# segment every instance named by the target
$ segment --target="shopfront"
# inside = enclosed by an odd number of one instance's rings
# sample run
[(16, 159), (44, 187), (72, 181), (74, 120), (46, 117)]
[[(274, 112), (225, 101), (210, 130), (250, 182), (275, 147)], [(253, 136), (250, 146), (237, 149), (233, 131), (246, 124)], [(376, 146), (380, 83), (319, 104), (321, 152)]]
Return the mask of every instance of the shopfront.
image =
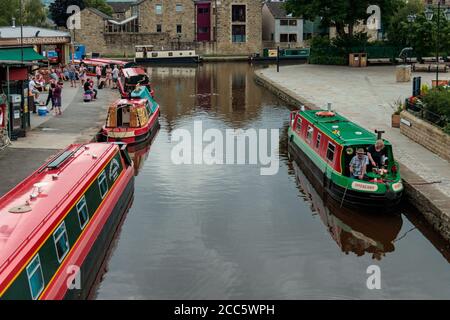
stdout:
[[(47, 57), (50, 57), (49, 62), (55, 64), (65, 64), (70, 61), (71, 45), (71, 36), (69, 32), (28, 26), (18, 27), (10, 26), (12, 27), (0, 27), (0, 47), (19, 47), (23, 46), (28, 47), (34, 47), (35, 51)], [(21, 61), (21, 55), (17, 58), (17, 60)]]

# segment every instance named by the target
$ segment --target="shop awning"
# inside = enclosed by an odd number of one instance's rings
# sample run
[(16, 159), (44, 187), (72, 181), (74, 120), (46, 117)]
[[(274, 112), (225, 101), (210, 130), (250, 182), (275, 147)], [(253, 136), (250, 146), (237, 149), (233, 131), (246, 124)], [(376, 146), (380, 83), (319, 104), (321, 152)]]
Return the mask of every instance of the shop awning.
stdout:
[[(17, 62), (22, 60), (21, 50), (23, 49), (19, 48), (13, 47), (15, 48), (0, 48), (0, 61), (10, 61)], [(38, 53), (31, 47), (24, 47), (23, 50), (23, 60), (24, 62), (35, 61), (46, 60), (46, 58)]]

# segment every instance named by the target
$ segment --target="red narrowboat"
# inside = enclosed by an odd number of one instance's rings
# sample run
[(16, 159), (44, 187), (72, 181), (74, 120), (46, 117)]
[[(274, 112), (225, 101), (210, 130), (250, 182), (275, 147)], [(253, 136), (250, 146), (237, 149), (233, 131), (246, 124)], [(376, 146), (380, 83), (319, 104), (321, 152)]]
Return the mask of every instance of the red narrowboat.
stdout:
[(50, 160), (0, 199), (0, 299), (33, 300), (86, 299), (93, 284), (97, 282), (100, 268), (109, 249), (111, 241), (122, 218), (131, 205), (134, 193), (134, 166), (126, 150), (125, 145), (109, 143), (92, 143), (81, 145), (72, 145)]
[(106, 123), (103, 127), (101, 135), (101, 140), (105, 140), (110, 142), (115, 141), (123, 142), (129, 144), (133, 144), (143, 142), (155, 134), (159, 127), (159, 120), (160, 110), (159, 106), (151, 96), (147, 88), (138, 86), (135, 90), (131, 92), (131, 99), (119, 99), (109, 107)]
[(140, 68), (126, 68), (121, 70), (119, 81), (119, 86), (121, 93), (122, 98), (130, 98), (131, 92), (134, 91), (137, 85), (146, 86), (151, 94), (152, 98), (154, 98), (154, 91), (152, 88), (149, 76), (147, 74), (144, 69)]

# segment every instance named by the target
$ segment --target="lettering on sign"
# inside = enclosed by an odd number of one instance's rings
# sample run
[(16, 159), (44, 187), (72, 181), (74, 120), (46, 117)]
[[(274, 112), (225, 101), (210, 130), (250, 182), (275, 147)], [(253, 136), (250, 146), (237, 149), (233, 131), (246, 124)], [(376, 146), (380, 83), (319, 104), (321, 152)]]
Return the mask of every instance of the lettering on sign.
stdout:
[[(70, 41), (68, 37), (38, 37), (34, 38), (23, 38), (23, 44), (50, 44), (65, 43), (69, 43)], [(16, 38), (17, 44), (21, 44), (21, 38)]]
[(352, 188), (356, 190), (365, 191), (371, 191), (373, 192), (378, 190), (378, 186), (374, 184), (370, 184), (358, 182), (353, 182), (352, 184)]

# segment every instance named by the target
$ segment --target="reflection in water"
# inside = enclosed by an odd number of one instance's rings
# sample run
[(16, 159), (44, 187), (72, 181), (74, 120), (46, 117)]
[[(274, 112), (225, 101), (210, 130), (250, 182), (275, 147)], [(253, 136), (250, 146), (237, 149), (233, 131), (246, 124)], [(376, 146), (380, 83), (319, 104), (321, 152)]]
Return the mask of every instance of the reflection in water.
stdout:
[[(409, 221), (402, 212), (388, 217), (370, 216), (343, 209), (327, 201), (323, 202), (287, 155), (287, 132), (290, 110), (282, 101), (254, 83), (253, 69), (247, 64), (218, 63), (189, 68), (148, 68), (161, 110), (161, 129), (153, 144), (134, 151), (139, 174), (136, 178), (134, 204), (123, 226), (117, 246), (108, 265), (108, 270), (97, 292), (98, 299), (260, 299), (349, 298), (450, 298), (450, 275), (447, 259), (449, 250), (437, 240), (437, 236), (415, 220)], [(278, 174), (273, 176), (260, 176), (260, 167), (251, 165), (174, 165), (170, 156), (175, 143), (170, 141), (174, 129), (192, 130), (193, 122), (201, 119), (204, 129), (280, 129), (280, 166)], [(367, 266), (378, 264), (382, 271), (382, 290), (367, 290)], [(298, 183), (305, 191), (299, 196)]]
[(300, 190), (304, 195), (306, 200), (311, 202), (312, 211), (318, 214), (332, 237), (344, 253), (354, 252), (357, 256), (361, 256), (367, 253), (371, 253), (373, 259), (380, 260), (384, 257), (386, 253), (395, 251), (394, 242), (402, 226), (402, 220), (400, 216), (396, 214), (367, 214), (358, 212), (345, 208), (341, 208), (339, 203), (329, 197), (325, 202), (309, 182), (299, 165), (294, 161), (293, 166)]
[(135, 176), (137, 177), (140, 171), (143, 167), (145, 163), (148, 158), (152, 145), (158, 134), (160, 128), (157, 128), (157, 131), (150, 137), (145, 141), (138, 144), (127, 145), (127, 150), (134, 164)]

